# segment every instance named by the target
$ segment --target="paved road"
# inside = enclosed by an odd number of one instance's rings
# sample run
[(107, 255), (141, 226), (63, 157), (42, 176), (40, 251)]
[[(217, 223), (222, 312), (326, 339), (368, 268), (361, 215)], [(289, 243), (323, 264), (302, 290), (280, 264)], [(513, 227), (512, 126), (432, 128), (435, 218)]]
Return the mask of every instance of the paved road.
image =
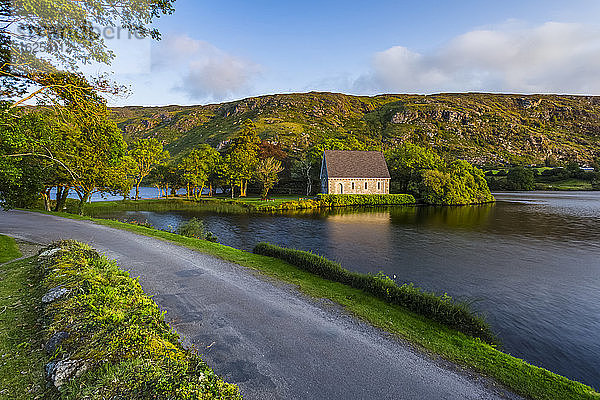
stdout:
[(247, 399), (494, 399), (516, 397), (493, 388), (491, 383), (481, 378), (466, 376), (450, 366), (431, 360), (408, 346), (350, 317), (334, 305), (309, 299), (288, 286), (259, 277), (244, 268), (213, 257), (159, 240), (91, 223), (20, 211), (0, 212), (0, 232), (31, 242), (46, 243), (61, 239), (75, 239), (89, 243), (140, 278), (143, 287), (167, 313), (167, 319), (183, 337), (186, 344), (196, 346), (213, 369), (227, 380), (239, 385)]

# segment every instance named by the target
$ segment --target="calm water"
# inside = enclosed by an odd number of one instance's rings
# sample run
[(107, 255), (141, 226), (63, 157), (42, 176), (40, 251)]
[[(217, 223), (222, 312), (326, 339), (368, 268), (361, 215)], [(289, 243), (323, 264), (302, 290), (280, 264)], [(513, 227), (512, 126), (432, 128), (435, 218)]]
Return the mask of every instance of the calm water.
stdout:
[(163, 213), (127, 212), (108, 216), (146, 221), (160, 228), (175, 227), (182, 221), (194, 216), (201, 217), (209, 229), (217, 235), (221, 243), (248, 250), (259, 240), (314, 251), (341, 262), (347, 268), (363, 272), (383, 271), (390, 275), (396, 275), (399, 283), (412, 282), (424, 288), (438, 292), (447, 292), (454, 297), (475, 299), (474, 307), (484, 313), (503, 343), (503, 350), (537, 365), (600, 389), (600, 192), (537, 193), (498, 193), (496, 205), (447, 208), (426, 207), (342, 210), (325, 213), (276, 216), (264, 215), (222, 215), (182, 212)]

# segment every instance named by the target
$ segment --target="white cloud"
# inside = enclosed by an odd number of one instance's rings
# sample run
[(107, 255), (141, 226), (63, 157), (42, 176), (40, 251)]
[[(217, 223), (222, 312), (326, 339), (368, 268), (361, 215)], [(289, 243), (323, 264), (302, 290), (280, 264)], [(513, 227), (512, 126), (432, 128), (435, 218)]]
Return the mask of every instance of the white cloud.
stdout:
[(355, 81), (355, 90), (428, 93), (447, 91), (555, 92), (560, 93), (600, 94), (600, 80), (597, 75), (600, 70), (600, 29), (578, 24), (550, 22), (536, 27), (511, 29), (510, 25), (496, 30), (475, 30), (456, 37), (443, 46), (429, 53), (421, 54), (399, 45), (375, 54), (372, 63), (372, 71)]
[(186, 93), (192, 100), (224, 100), (247, 92), (253, 80), (260, 73), (260, 66), (250, 61), (230, 54), (205, 41), (197, 40), (185, 35), (167, 37), (155, 50), (153, 54), (153, 71), (160, 72), (168, 71), (172, 74), (178, 74), (180, 78), (179, 83), (175, 85), (174, 89)]

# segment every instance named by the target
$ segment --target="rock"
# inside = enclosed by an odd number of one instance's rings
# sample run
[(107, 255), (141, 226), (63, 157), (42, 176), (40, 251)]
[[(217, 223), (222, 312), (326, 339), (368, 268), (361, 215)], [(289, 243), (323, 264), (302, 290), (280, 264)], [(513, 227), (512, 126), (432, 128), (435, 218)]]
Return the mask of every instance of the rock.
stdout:
[(55, 248), (47, 250), (43, 252), (38, 255), (39, 258), (50, 257), (56, 253), (62, 250), (62, 248), (58, 247), (59, 248)]
[(59, 286), (60, 287), (53, 288), (48, 291), (42, 298), (42, 302), (45, 304), (50, 303), (62, 297), (68, 293), (69, 292), (68, 290), (64, 288)]
[(67, 358), (63, 360), (50, 362), (46, 364), (45, 368), (47, 380), (51, 382), (56, 388), (59, 388), (69, 380), (73, 378), (81, 376), (90, 367), (90, 363), (84, 360), (71, 360)]
[(45, 346), (45, 351), (50, 355), (54, 354), (56, 350), (61, 344), (61, 343), (69, 337), (69, 332), (60, 331), (59, 332), (55, 332), (48, 341)]

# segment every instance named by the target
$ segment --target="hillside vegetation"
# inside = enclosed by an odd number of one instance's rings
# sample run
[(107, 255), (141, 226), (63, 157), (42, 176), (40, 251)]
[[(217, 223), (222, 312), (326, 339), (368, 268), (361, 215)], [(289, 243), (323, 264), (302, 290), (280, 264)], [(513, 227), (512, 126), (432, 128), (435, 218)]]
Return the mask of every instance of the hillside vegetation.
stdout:
[(561, 161), (576, 161), (586, 165), (600, 154), (600, 97), (555, 95), (515, 95), (472, 93), (459, 94), (352, 96), (343, 94), (310, 92), (299, 94), (269, 95), (220, 104), (200, 106), (129, 107), (111, 109), (112, 115), (128, 141), (141, 137), (155, 137), (164, 142), (171, 155), (177, 156), (202, 143), (206, 143), (218, 148), (223, 145), (240, 130), (243, 120), (252, 119), (261, 138), (280, 145), (287, 153), (313, 146), (321, 148), (388, 150), (405, 141), (434, 148), (439, 153), (466, 160), (479, 165), (507, 162), (519, 164), (540, 163), (549, 157)]

